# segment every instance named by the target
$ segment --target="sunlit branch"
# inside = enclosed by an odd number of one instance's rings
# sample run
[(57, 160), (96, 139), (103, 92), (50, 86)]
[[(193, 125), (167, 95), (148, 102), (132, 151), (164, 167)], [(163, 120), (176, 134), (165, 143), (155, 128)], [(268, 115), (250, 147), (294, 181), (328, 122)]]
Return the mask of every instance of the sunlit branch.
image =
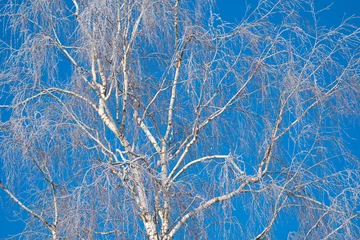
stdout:
[[(276, 206), (271, 220), (269, 223), (261, 233), (254, 238), (254, 240), (260, 240), (264, 238), (271, 229), (273, 227), (274, 223), (278, 216), (281, 210), (282, 210), (285, 205), (286, 201), (287, 201), (288, 197), (285, 197), (285, 198), (282, 202), (280, 206)], [(278, 200), (276, 204), (276, 205), (278, 204)]]
[(88, 86), (94, 90), (95, 90), (95, 88), (88, 80), (83, 74), (84, 70), (83, 69), (70, 54), (67, 50), (63, 45), (58, 37), (56, 32), (54, 28), (53, 31), (53, 33), (55, 37), (54, 43), (55, 41), (55, 46), (61, 51), (73, 66), (78, 70), (80, 75), (83, 80)]
[(206, 126), (212, 121), (216, 118), (220, 116), (236, 99), (244, 90), (246, 87), (248, 85), (255, 75), (258, 69), (258, 65), (257, 65), (246, 81), (234, 95), (229, 99), (225, 105), (208, 117), (197, 127), (196, 128), (192, 135), (193, 135), (192, 139), (191, 140), (188, 144), (187, 143), (183, 152), (178, 159), (176, 164), (169, 175), (170, 177), (175, 174), (175, 173), (185, 158), (191, 147), (197, 141), (198, 135), (201, 129), (202, 129)]
[[(30, 214), (41, 221), (45, 226), (45, 227), (49, 229), (52, 234), (56, 237), (55, 230), (55, 226), (54, 226), (47, 221), (40, 215), (36, 213), (30, 209), (25, 205), (16, 197), (3, 185), (1, 181), (0, 182), (0, 188), (15, 202), (23, 209)], [(52, 239), (56, 239), (58, 238), (54, 238)]]
[(12, 105), (0, 105), (0, 108), (16, 108), (22, 105), (24, 105), (33, 100), (40, 97), (45, 95), (49, 95), (54, 92), (64, 93), (69, 95), (80, 99), (84, 101), (96, 111), (98, 111), (98, 110), (97, 106), (88, 99), (85, 97), (79, 94), (68, 90), (57, 88), (49, 88), (44, 90), (39, 93), (32, 96), (23, 100)]
[(321, 239), (324, 239), (322, 240), (328, 239), (337, 232), (343, 228), (347, 225), (349, 224), (349, 222), (355, 218), (359, 218), (360, 214), (358, 213), (359, 214), (355, 214), (349, 217), (338, 227), (328, 234), (328, 235)]
[(191, 166), (198, 163), (203, 162), (205, 162), (209, 160), (216, 159), (225, 159), (229, 157), (228, 155), (214, 155), (212, 156), (208, 156), (197, 159), (192, 161), (188, 163), (177, 172), (175, 176), (171, 177), (173, 176), (169, 175), (169, 183), (171, 184), (173, 182), (184, 172)]
[(161, 153), (161, 149), (158, 144), (155, 138), (148, 128), (146, 124), (141, 119), (139, 115), (138, 114), (138, 110), (136, 109), (134, 109), (134, 111), (133, 115), (139, 125), (144, 132), (147, 137), (152, 144), (155, 149), (159, 155)]
[(236, 196), (241, 193), (248, 184), (257, 182), (261, 179), (257, 177), (248, 177), (236, 190), (231, 192), (227, 194), (212, 198), (204, 203), (203, 203), (198, 207), (184, 215), (174, 226), (171, 230), (169, 234), (170, 237), (173, 237), (176, 233), (189, 219), (193, 217), (200, 212), (207, 209), (208, 208), (217, 203), (219, 203), (230, 199)]
[(74, 14), (76, 18), (78, 17), (79, 13), (79, 6), (77, 2), (77, 0), (72, 0), (73, 3), (75, 7), (75, 13)]
[(339, 78), (334, 86), (322, 96), (311, 104), (311, 105), (304, 110), (300, 116), (295, 119), (292, 123), (279, 134), (275, 137), (275, 141), (282, 137), (285, 134), (295, 125), (312, 109), (317, 105), (322, 102), (328, 98), (334, 93), (335, 93), (336, 89), (339, 87), (341, 78)]
[(40, 166), (39, 164), (34, 157), (33, 157), (31, 153), (30, 156), (32, 159), (32, 160), (36, 166), (43, 176), (46, 181), (50, 184), (52, 192), (53, 197), (54, 211), (54, 220), (52, 224), (52, 225), (55, 229), (58, 224), (59, 220), (59, 216), (58, 199), (56, 193), (56, 186), (52, 178), (49, 170), (45, 163), (44, 163)]
[(60, 99), (54, 95), (50, 93), (48, 93), (62, 105), (64, 110), (66, 110), (66, 111), (81, 129), (93, 140), (106, 152), (115, 158), (116, 162), (118, 162), (117, 159), (116, 154), (114, 153), (103, 144), (100, 140), (100, 139), (94, 136), (88, 131), (92, 129), (81, 121), (70, 111), (65, 103)]

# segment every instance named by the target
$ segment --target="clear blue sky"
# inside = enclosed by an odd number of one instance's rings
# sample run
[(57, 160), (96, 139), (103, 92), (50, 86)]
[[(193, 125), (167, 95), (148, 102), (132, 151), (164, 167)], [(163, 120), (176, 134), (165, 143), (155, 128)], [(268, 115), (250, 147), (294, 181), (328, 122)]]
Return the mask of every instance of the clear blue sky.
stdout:
[[(323, 7), (332, 3), (331, 10), (323, 13), (320, 23), (329, 27), (334, 26), (340, 23), (341, 19), (345, 16), (357, 15), (360, 16), (360, 0), (318, 0), (316, 3), (318, 8)], [(12, 214), (15, 205), (13, 204), (9, 207), (4, 205), (4, 201), (0, 200), (0, 239), (8, 236), (8, 234), (12, 234), (20, 232), (24, 224), (18, 221), (9, 221), (9, 219), (13, 220), (17, 218), (13, 217), (7, 217)], [(236, 22), (240, 20), (244, 11), (244, 0), (217, 0), (218, 11), (224, 20)], [(349, 147), (358, 158), (360, 158), (360, 130), (359, 121), (357, 121), (357, 125), (352, 128), (348, 131), (353, 139), (348, 138)], [(255, 3), (255, 0), (248, 0), (249, 4)], [(0, 191), (0, 198), (4, 197), (3, 191)], [(2, 31), (3, 25), (0, 25), (0, 31)], [(6, 216), (5, 214), (5, 210), (8, 207)], [(358, 21), (359, 26), (360, 28), (360, 21)]]

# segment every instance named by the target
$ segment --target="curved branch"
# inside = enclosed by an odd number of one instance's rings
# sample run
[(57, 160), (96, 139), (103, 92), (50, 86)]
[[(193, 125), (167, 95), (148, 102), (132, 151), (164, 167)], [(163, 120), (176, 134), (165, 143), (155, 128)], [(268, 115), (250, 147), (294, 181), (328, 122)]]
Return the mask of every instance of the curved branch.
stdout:
[(191, 166), (200, 162), (204, 162), (208, 160), (215, 159), (224, 159), (230, 157), (227, 155), (215, 155), (211, 156), (207, 156), (194, 160), (190, 162), (180, 169), (174, 177), (171, 177), (169, 174), (169, 183), (171, 184), (173, 182), (184, 172)]

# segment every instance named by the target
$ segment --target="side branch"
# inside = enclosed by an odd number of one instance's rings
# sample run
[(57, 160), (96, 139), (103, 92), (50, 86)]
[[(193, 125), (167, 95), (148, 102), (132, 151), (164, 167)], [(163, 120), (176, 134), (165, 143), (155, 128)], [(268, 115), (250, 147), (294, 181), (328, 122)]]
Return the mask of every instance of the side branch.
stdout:
[(146, 125), (140, 117), (138, 113), (137, 109), (134, 108), (134, 112), (133, 115), (136, 121), (141, 128), (144, 132), (146, 136), (152, 144), (155, 149), (159, 155), (161, 153), (161, 149), (158, 144), (155, 138)]
[(24, 210), (30, 214), (34, 217), (39, 219), (45, 226), (47, 228), (48, 228), (53, 234), (55, 230), (53, 226), (40, 215), (36, 213), (27, 207), (16, 197), (3, 185), (1, 181), (0, 182), (0, 188), (4, 190), (7, 195), (13, 200)]
[(62, 93), (75, 97), (84, 101), (88, 104), (96, 111), (98, 111), (98, 107), (95, 104), (85, 97), (80, 95), (80, 94), (67, 90), (58, 88), (48, 88), (39, 93), (32, 96), (24, 100), (13, 105), (0, 105), (0, 108), (11, 108), (13, 109), (18, 107), (18, 106), (26, 104), (32, 100), (48, 94), (52, 96), (53, 94), (51, 93), (56, 92)]
[(215, 197), (202, 204), (198, 207), (185, 215), (180, 219), (170, 232), (169, 234), (170, 238), (173, 238), (176, 233), (189, 219), (193, 217), (200, 212), (210, 207), (216, 203), (222, 202), (230, 199), (234, 197), (244, 191), (244, 189), (248, 184), (257, 182), (261, 179), (257, 176), (258, 177), (251, 177), (247, 178), (245, 182), (242, 183), (239, 187), (239, 188), (234, 191), (227, 194), (221, 196)]
[(219, 159), (224, 159), (230, 157), (227, 155), (215, 155), (211, 156), (207, 156), (194, 160), (190, 162), (180, 169), (176, 175), (170, 179), (170, 183), (174, 182), (177, 178), (191, 166), (198, 163), (208, 161), (206, 160)]
[(297, 118), (286, 128), (278, 135), (275, 138), (275, 142), (285, 134), (302, 119), (308, 112), (316, 106), (327, 98), (329, 97), (336, 91), (340, 84), (340, 79), (338, 79), (338, 82), (328, 91), (321, 97), (312, 103), (310, 106), (306, 108), (302, 114)]
[[(254, 77), (259, 67), (259, 64), (257, 64), (254, 70), (243, 85), (241, 87), (226, 103), (225, 105), (205, 119), (197, 128), (193, 130), (192, 136), (193, 136), (191, 140), (188, 144), (187, 143), (183, 152), (180, 156), (175, 166), (168, 177), (169, 180), (172, 176), (173, 176), (184, 160), (191, 147), (197, 140), (199, 132), (212, 121), (222, 115), (222, 114), (228, 107), (232, 105), (238, 96), (244, 91), (246, 87)], [(178, 153), (179, 152), (174, 153), (177, 155)]]
[[(170, 101), (168, 113), (168, 120), (167, 127), (165, 135), (163, 139), (163, 142), (165, 145), (172, 127), (172, 122), (174, 106), (176, 95), (176, 90), (180, 74), (180, 70), (181, 64), (185, 49), (187, 44), (190, 39), (187, 39), (180, 51), (180, 52), (177, 58), (176, 56), (175, 68), (176, 68), (175, 72), (175, 76), (174, 76), (172, 88)], [(178, 24), (178, 8), (179, 0), (177, 0), (175, 6), (175, 51), (178, 51), (179, 31)]]

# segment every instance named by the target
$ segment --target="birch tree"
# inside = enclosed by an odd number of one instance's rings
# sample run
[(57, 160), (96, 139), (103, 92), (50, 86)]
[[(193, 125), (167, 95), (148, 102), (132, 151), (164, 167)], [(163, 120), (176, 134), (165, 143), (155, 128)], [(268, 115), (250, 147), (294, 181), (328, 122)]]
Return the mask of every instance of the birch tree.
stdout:
[(0, 47), (1, 61), (0, 84), (1, 132), (0, 136), (1, 162), (0, 188), (6, 196), (2, 202), (21, 209), (17, 216), (25, 222), (25, 229), (16, 236), (22, 239), (147, 239), (153, 240), (188, 239), (274, 239), (282, 232), (290, 239), (356, 239), (360, 238), (359, 161), (347, 148), (345, 128), (358, 122), (360, 87), (360, 31), (357, 18), (349, 17), (330, 30), (319, 23), (322, 12), (312, 0), (253, 0), (237, 24), (223, 21), (213, 0), (182, 1), (178, 0), (3, 0), (1, 15), (3, 34)]

